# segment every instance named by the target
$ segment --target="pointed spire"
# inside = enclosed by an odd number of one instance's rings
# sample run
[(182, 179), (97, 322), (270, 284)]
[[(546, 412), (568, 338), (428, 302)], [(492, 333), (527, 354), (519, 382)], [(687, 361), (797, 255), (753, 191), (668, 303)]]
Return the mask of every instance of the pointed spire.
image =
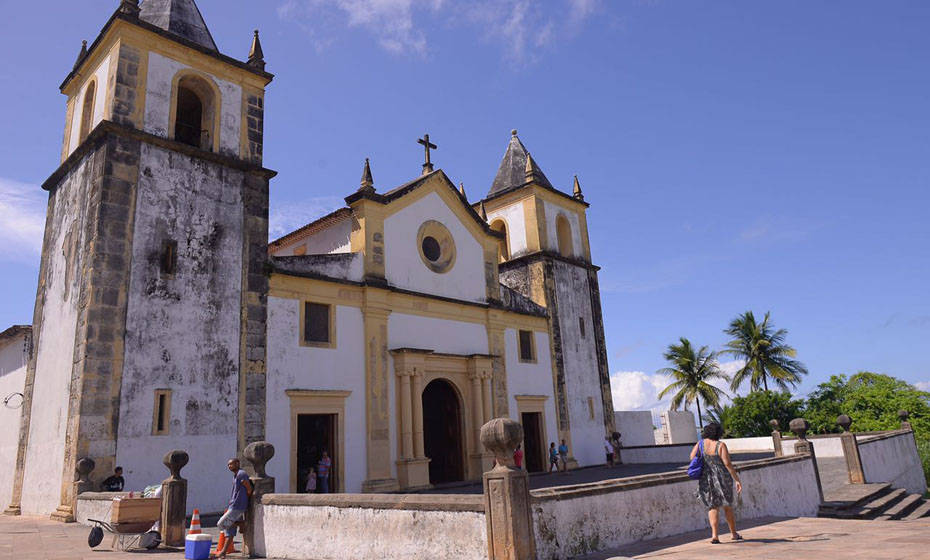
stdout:
[(583, 202), (584, 198), (577, 175), (575, 175), (574, 178), (573, 190), (573, 194), (574, 198), (578, 200)]
[(374, 186), (373, 179), (370, 167), (369, 158), (366, 158), (362, 176), (359, 190), (372, 193), (375, 192)]
[(218, 51), (216, 45), (199, 9), (196, 4), (195, 0), (145, 0), (138, 8), (138, 0), (123, 0), (125, 4), (135, 4), (138, 16), (141, 20), (182, 38), (200, 45), (213, 51)]
[(533, 170), (532, 179), (527, 179), (528, 152), (517, 135), (515, 128), (511, 133), (510, 140), (488, 194), (488, 196), (524, 186), (529, 182), (533, 182), (545, 188), (553, 188), (550, 182), (534, 160), (531, 165)]
[(133, 17), (138, 17), (140, 12), (139, 1), (137, 0), (122, 0), (119, 9), (120, 12), (129, 15)]
[(487, 214), (483, 200), (480, 203), (479, 207), (479, 211), (478, 213), (480, 218), (486, 222), (488, 218)]
[(73, 70), (77, 70), (77, 69), (86, 56), (87, 54), (87, 41), (83, 39), (81, 49), (77, 58), (74, 65)]
[(537, 181), (540, 174), (538, 167), (535, 161), (527, 150), (526, 154), (525, 177), (526, 182)]
[(460, 182), (459, 189), (460, 194), (467, 202), (467, 197), (465, 189), (464, 184), (463, 182)]
[(264, 55), (259, 37), (259, 30), (255, 28), (253, 39), (248, 58), (248, 63), (249, 65), (258, 69), (264, 71), (265, 67)]

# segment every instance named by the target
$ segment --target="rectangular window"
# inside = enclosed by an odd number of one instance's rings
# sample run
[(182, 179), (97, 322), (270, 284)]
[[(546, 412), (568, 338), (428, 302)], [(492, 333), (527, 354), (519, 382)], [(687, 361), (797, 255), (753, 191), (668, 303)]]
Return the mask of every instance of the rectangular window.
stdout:
[(594, 398), (589, 396), (587, 400), (588, 404), (590, 418), (591, 420), (595, 420), (595, 413)]
[(536, 360), (533, 331), (519, 330), (518, 333), (519, 356), (521, 362), (535, 362)]
[(583, 317), (579, 317), (579, 321), (580, 331), (581, 337), (584, 338), (586, 334), (584, 318)]
[(168, 275), (172, 275), (176, 273), (177, 259), (177, 241), (173, 240), (165, 240), (163, 243), (162, 250), (159, 261), (160, 261), (160, 270), (162, 274)]
[(155, 395), (152, 433), (155, 435), (165, 435), (169, 434), (170, 428), (170, 417), (171, 395), (171, 390), (163, 389), (159, 389), (155, 391)]
[(303, 311), (302, 338), (302, 342), (314, 345), (330, 345), (334, 343), (334, 338), (332, 330), (332, 306), (327, 304), (323, 304), (311, 302), (305, 302)]

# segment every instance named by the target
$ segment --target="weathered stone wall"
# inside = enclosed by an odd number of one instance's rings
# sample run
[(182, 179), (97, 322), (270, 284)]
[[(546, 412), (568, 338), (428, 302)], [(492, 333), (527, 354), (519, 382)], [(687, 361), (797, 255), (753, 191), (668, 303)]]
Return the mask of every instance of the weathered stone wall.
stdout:
[(95, 526), (91, 519), (110, 523), (113, 506), (113, 499), (117, 497), (124, 497), (128, 496), (128, 492), (84, 492), (77, 497), (75, 508), (75, 521), (80, 524), (88, 526)]
[(927, 484), (912, 431), (902, 431), (897, 433), (881, 435), (859, 441), (859, 450), (866, 482), (870, 483), (887, 482), (891, 483), (892, 487), (905, 489), (909, 493), (923, 495), (927, 490)]
[(11, 502), (15, 467), (19, 443), (19, 430), (22, 413), (21, 407), (16, 407), (16, 403), (23, 403), (22, 398), (11, 395), (24, 392), (31, 334), (23, 333), (9, 339), (0, 341), (0, 400), (12, 396), (8, 406), (0, 406), (0, 426), (4, 426), (0, 433), (0, 508), (5, 508)]
[[(650, 540), (706, 528), (708, 524), (707, 510), (696, 496), (697, 482), (683, 473), (644, 476), (569, 487), (533, 491), (533, 511), (538, 559), (555, 560), (585, 555), (640, 541)], [(770, 516), (791, 517), (815, 515), (820, 501), (813, 464), (808, 455), (748, 462), (738, 466), (744, 489), (734, 509), (739, 520)]]

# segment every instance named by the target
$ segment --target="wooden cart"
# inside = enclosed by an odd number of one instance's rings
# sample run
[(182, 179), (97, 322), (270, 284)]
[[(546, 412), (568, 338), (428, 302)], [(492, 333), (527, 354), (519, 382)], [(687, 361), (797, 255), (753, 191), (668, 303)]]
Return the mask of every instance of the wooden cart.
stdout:
[[(162, 542), (159, 533), (152, 530), (153, 525), (160, 520), (162, 498), (123, 498), (113, 499), (112, 513), (110, 522), (88, 519), (95, 524), (94, 529), (99, 528), (113, 534), (111, 548), (125, 551), (135, 547), (151, 549), (155, 548)], [(93, 545), (89, 536), (89, 544)]]

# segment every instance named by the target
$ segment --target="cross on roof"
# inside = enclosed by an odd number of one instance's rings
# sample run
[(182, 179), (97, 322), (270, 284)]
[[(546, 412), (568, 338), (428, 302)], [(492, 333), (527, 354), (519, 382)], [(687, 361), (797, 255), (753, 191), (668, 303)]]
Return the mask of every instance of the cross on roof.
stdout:
[(438, 149), (437, 145), (430, 142), (429, 134), (425, 134), (423, 138), (417, 140), (417, 143), (424, 146), (425, 154), (425, 162), (423, 165), (423, 173), (424, 175), (433, 171), (433, 166), (431, 162), (430, 153), (430, 149)]

